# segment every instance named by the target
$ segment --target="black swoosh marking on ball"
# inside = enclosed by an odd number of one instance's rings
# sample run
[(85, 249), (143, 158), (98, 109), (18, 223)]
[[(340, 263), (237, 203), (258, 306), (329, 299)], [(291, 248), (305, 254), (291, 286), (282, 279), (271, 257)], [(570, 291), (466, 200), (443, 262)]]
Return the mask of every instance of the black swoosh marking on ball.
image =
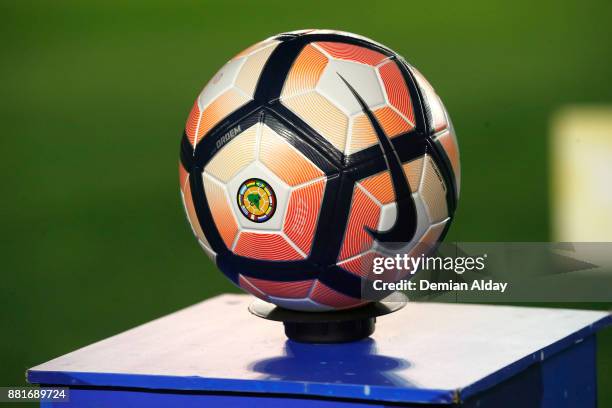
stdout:
[(338, 73), (339, 77), (347, 86), (360, 105), (362, 110), (368, 118), (376, 134), (380, 146), (383, 152), (384, 158), (390, 173), (396, 200), (396, 218), (392, 227), (385, 231), (380, 231), (365, 227), (366, 231), (378, 242), (383, 243), (399, 243), (411, 241), (415, 234), (417, 217), (416, 208), (409, 183), (405, 175), (402, 164), (391, 142), (387, 136), (373, 113), (367, 104), (355, 89), (351, 86), (349, 82)]

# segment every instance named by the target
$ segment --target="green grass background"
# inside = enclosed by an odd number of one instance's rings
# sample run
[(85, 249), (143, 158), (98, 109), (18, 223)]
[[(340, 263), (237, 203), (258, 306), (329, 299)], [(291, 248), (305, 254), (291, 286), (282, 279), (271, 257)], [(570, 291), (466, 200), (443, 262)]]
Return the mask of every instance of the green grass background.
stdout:
[[(459, 136), (463, 168), (462, 198), (448, 240), (479, 241), (545, 241), (550, 239), (550, 212), (547, 151), (550, 120), (555, 111), (568, 104), (611, 104), (612, 2), (605, 0), (487, 1), (320, 1), (216, 1), (21, 1), (0, 1), (0, 99), (2, 195), (0, 210), (2, 225), (0, 306), (0, 385), (23, 385), (26, 368), (222, 292), (237, 291), (207, 260), (190, 233), (180, 204), (177, 180), (178, 147), (184, 121), (199, 90), (225, 61), (247, 46), (274, 33), (302, 28), (335, 28), (367, 35), (398, 51), (430, 79), (450, 111)], [(600, 406), (612, 406), (612, 335), (610, 329), (599, 336)]]

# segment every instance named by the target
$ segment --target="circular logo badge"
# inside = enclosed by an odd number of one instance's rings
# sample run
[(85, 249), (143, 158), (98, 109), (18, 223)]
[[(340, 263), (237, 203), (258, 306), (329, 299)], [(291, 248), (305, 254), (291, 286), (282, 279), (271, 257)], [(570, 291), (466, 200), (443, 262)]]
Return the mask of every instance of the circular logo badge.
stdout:
[(276, 196), (271, 186), (263, 180), (256, 178), (252, 178), (243, 182), (238, 190), (237, 199), (238, 206), (245, 217), (254, 222), (261, 223), (270, 219), (274, 214), (276, 207)]

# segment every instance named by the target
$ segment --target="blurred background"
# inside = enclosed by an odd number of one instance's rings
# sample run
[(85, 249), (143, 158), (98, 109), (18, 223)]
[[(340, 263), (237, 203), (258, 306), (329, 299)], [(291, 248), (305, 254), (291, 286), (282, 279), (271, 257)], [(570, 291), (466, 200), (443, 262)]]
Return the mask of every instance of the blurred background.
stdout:
[[(550, 152), (559, 132), (567, 140), (587, 144), (580, 127), (594, 108), (603, 127), (604, 140), (612, 140), (610, 126), (612, 91), (610, 84), (612, 2), (587, 0), (432, 2), (387, 1), (384, 5), (370, 1), (244, 2), (171, 1), (22, 1), (0, 1), (0, 112), (3, 180), (0, 213), (2, 227), (0, 305), (0, 385), (23, 385), (26, 368), (220, 293), (237, 291), (213, 266), (192, 236), (180, 203), (177, 175), (178, 147), (185, 119), (198, 92), (222, 64), (240, 50), (275, 33), (303, 28), (332, 28), (355, 32), (372, 38), (396, 50), (426, 75), (446, 104), (457, 130), (462, 156), (462, 197), (448, 240), (469, 241), (546, 241), (560, 238), (573, 239), (572, 230), (559, 225), (567, 208), (557, 209), (556, 200), (568, 193), (555, 188), (555, 157)], [(600, 406), (612, 406), (612, 331), (608, 330), (599, 335)], [(611, 308), (609, 304), (543, 305), (552, 307)], [(594, 206), (611, 222), (611, 200)], [(601, 202), (596, 189), (586, 196), (576, 202)], [(612, 173), (598, 185), (610, 197)], [(594, 233), (592, 240), (607, 239)]]

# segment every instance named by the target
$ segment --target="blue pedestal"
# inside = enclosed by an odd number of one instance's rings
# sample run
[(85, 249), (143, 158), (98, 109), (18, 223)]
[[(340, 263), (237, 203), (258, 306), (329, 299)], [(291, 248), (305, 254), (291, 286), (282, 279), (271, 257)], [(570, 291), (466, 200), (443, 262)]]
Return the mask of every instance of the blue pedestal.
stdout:
[(42, 405), (63, 407), (92, 406), (100, 407), (213, 406), (236, 407), (350, 407), (398, 405), (405, 406), (430, 406), (503, 407), (596, 407), (595, 332), (612, 321), (611, 316), (605, 312), (491, 306), (418, 303), (409, 304), (399, 312), (380, 318), (373, 338), (347, 344), (325, 345), (300, 344), (286, 340), (280, 323), (261, 320), (248, 314), (247, 307), (252, 298), (244, 295), (224, 295), (209, 300), (78, 350), (28, 370), (28, 379), (31, 383), (71, 387), (70, 402)]

